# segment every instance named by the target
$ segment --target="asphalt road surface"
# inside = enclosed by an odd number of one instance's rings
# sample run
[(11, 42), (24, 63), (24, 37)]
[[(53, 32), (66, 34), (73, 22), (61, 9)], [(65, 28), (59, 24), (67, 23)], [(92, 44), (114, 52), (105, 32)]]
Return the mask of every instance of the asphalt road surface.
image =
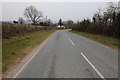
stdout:
[(15, 77), (18, 78), (118, 78), (118, 52), (100, 44), (94, 41), (90, 40), (86, 38), (70, 32), (66, 30), (59, 30), (52, 34), (51, 36), (41, 49), (30, 59), (26, 65), (24, 65), (24, 66)]

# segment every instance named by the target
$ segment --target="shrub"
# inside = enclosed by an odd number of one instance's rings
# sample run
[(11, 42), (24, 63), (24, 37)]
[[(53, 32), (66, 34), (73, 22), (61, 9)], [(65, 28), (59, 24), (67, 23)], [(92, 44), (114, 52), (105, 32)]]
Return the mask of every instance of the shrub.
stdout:
[(45, 30), (52, 29), (54, 29), (50, 27), (36, 26), (38, 25), (24, 24), (16, 24), (12, 23), (2, 22), (2, 39), (9, 39), (15, 37), (19, 35), (21, 35), (32, 32), (37, 31)]

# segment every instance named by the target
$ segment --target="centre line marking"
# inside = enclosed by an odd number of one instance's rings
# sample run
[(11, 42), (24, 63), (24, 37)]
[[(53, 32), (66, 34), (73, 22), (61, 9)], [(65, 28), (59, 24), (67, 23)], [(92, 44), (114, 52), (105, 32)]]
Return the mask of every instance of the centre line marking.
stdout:
[(68, 39), (72, 44), (74, 47), (75, 45), (71, 39), (69, 37)]
[(105, 79), (104, 77), (95, 67), (87, 58), (82, 52), (81, 54), (85, 59), (91, 66), (97, 73), (100, 77), (100, 78)]

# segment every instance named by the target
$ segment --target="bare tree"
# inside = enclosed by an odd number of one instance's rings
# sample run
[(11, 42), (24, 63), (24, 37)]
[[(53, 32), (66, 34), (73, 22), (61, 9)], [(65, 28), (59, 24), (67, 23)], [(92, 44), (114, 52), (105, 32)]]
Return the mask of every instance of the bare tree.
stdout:
[(66, 20), (66, 27), (68, 28), (72, 28), (74, 26), (74, 22), (72, 20), (68, 20), (67, 22)]
[(25, 20), (21, 17), (19, 17), (18, 22), (20, 24), (24, 24), (25, 22)]
[(24, 12), (25, 17), (30, 21), (32, 21), (34, 25), (39, 23), (41, 18), (43, 17), (43, 16), (42, 12), (37, 10), (34, 6), (30, 5), (32, 6), (26, 8)]

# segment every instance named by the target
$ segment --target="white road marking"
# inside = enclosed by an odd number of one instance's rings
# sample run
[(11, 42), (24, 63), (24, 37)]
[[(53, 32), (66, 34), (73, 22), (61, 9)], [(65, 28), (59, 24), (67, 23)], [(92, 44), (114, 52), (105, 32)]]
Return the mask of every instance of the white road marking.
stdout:
[(41, 46), (35, 53), (26, 63), (18, 72), (13, 78), (16, 78), (18, 75), (26, 66), (33, 58), (38, 52), (39, 50), (40, 52), (40, 50), (46, 43), (49, 39), (51, 37), (48, 37), (48, 38)]
[(68, 39), (72, 44), (74, 47), (75, 45), (71, 39), (69, 37)]
[(82, 52), (81, 54), (85, 59), (91, 66), (97, 73), (102, 79), (106, 79), (104, 77), (95, 67), (87, 58)]

